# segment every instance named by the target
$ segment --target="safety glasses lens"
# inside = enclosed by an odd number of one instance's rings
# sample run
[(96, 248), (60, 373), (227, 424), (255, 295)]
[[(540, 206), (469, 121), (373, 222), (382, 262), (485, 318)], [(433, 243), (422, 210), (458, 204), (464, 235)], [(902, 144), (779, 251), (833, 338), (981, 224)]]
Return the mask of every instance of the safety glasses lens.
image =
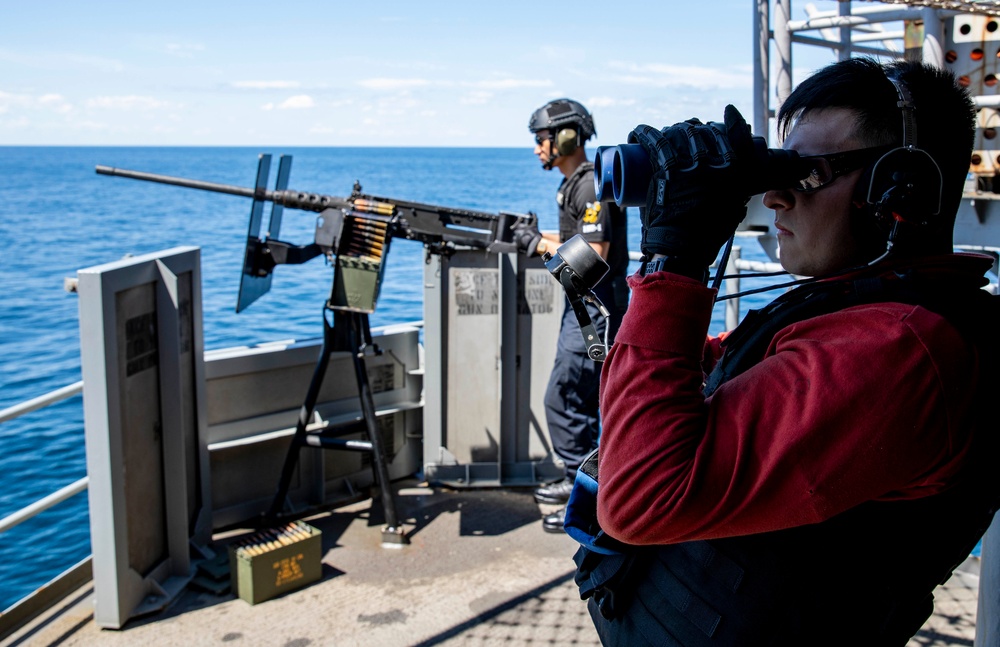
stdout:
[(799, 179), (796, 188), (800, 191), (806, 192), (815, 191), (825, 186), (834, 180), (835, 177), (829, 162), (825, 157), (817, 157), (808, 159), (809, 165), (804, 170), (808, 169), (807, 174)]
[(794, 187), (797, 191), (806, 192), (816, 191), (827, 186), (839, 177), (867, 166), (879, 158), (892, 147), (882, 146), (848, 151), (818, 156), (805, 156), (800, 158), (802, 172)]

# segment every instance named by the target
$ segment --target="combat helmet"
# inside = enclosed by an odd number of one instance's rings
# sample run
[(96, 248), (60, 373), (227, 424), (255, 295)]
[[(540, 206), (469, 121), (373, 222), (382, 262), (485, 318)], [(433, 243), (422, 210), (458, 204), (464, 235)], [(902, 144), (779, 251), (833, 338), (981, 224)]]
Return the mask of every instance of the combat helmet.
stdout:
[(583, 105), (576, 101), (565, 98), (551, 100), (532, 114), (528, 126), (529, 130), (534, 133), (540, 130), (547, 129), (554, 133), (567, 126), (576, 126), (579, 130), (579, 141), (586, 141), (596, 134), (596, 130), (592, 116)]

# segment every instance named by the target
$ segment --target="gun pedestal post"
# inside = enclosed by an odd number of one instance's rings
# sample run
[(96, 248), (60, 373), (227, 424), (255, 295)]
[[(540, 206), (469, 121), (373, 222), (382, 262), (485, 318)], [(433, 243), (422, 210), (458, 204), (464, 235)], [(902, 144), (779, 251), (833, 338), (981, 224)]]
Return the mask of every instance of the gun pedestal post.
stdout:
[[(268, 523), (275, 523), (281, 515), (301, 449), (306, 446), (328, 449), (366, 452), (370, 454), (374, 479), (378, 486), (386, 523), (381, 530), (383, 547), (398, 547), (409, 543), (398, 518), (389, 475), (385, 447), (378, 425), (376, 412), (365, 360), (365, 349), (372, 344), (368, 314), (331, 307), (328, 302), (323, 308), (323, 339), (318, 359), (297, 423), (295, 432), (285, 458), (276, 493), (266, 517)], [(313, 414), (326, 372), (330, 353), (344, 350), (351, 354), (362, 414), (362, 421), (308, 434), (306, 428)], [(350, 440), (324, 434), (328, 433), (363, 433), (368, 440)], [(333, 324), (328, 320), (327, 311), (333, 311)]]
[(371, 447), (373, 473), (379, 487), (386, 524), (381, 530), (383, 546), (399, 546), (409, 543), (398, 520), (386, 462), (386, 454), (381, 433), (378, 427), (374, 403), (364, 358), (364, 348), (371, 343), (368, 314), (363, 313), (342, 313), (341, 320), (346, 318), (349, 323), (347, 331), (347, 350), (351, 351), (358, 387), (359, 397), (367, 433)]

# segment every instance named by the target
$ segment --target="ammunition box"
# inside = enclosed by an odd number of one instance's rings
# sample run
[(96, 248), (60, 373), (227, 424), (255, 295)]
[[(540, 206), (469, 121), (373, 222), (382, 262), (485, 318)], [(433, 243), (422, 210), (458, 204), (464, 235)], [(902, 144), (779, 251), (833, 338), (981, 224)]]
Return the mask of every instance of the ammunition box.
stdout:
[(305, 523), (296, 521), (283, 527), (261, 531), (229, 547), (229, 555), (232, 591), (240, 598), (252, 605), (302, 587), (321, 578), (321, 531)]
[(334, 282), (329, 303), (330, 308), (357, 312), (374, 313), (384, 274), (384, 264), (379, 260), (369, 260), (344, 256), (336, 261), (334, 276)]

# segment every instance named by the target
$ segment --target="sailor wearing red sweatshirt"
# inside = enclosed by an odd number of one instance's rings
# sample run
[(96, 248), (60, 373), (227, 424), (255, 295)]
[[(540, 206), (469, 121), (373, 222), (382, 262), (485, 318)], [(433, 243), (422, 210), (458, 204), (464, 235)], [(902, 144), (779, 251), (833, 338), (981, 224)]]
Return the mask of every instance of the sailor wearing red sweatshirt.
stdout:
[(764, 195), (764, 205), (774, 210), (782, 265), (795, 276), (817, 277), (748, 317), (725, 339), (706, 339), (716, 290), (705, 286), (706, 269), (745, 214), (755, 156), (744, 120), (730, 106), (724, 128), (689, 121), (660, 131), (640, 125), (629, 138), (648, 149), (655, 171), (643, 217), (643, 252), (650, 261), (630, 281), (633, 298), (603, 369), (600, 404), (603, 417), (596, 517), (611, 550), (580, 549), (578, 580), (602, 639), (607, 645), (904, 645), (932, 612), (932, 591), (968, 553), (991, 519), (999, 497), (984, 457), (996, 450), (996, 423), (983, 416), (984, 394), (995, 388), (996, 344), (980, 331), (997, 328), (997, 299), (982, 290), (992, 259), (952, 253), (951, 233), (974, 140), (974, 109), (950, 74), (914, 62), (879, 64), (862, 58), (832, 64), (801, 84), (784, 103), (778, 118), (784, 146), (817, 167), (814, 173)]

